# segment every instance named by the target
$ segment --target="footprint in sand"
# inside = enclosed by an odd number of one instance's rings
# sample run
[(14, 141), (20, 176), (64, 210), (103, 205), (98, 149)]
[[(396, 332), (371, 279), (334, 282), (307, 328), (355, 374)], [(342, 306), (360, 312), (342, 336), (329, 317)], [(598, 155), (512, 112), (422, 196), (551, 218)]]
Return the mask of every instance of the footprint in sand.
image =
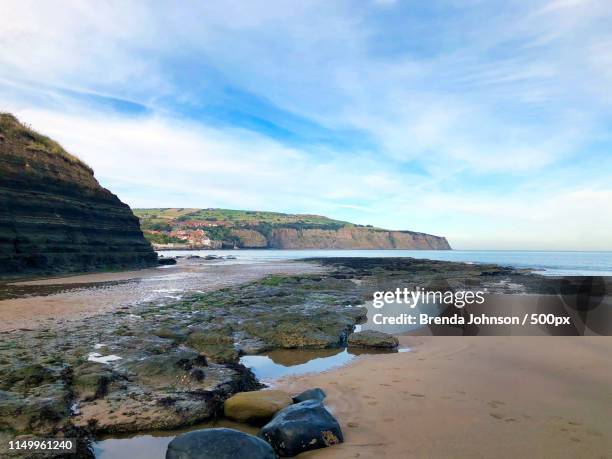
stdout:
[(494, 400), (492, 400), (487, 403), (490, 407), (494, 408), (498, 408), (501, 405), (505, 405), (505, 403), (500, 401)]
[(414, 397), (425, 397), (425, 395), (424, 394), (416, 393), (411, 393), (410, 395)]
[(382, 386), (386, 386), (389, 387), (392, 385), (385, 383), (381, 383), (378, 385)]
[(373, 405), (371, 406), (376, 405), (379, 403), (375, 401), (370, 401), (372, 402), (368, 402), (368, 405)]

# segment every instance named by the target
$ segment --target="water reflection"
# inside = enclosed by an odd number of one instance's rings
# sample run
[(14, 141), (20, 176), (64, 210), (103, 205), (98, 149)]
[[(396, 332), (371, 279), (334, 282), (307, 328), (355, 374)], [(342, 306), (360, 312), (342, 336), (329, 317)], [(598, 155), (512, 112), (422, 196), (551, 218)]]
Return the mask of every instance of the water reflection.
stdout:
[(320, 372), (346, 364), (356, 357), (354, 354), (347, 351), (347, 349), (322, 349), (320, 350), (283, 350), (273, 351), (266, 355), (257, 355), (243, 356), (239, 361), (244, 365), (250, 368), (254, 373), (258, 379), (263, 381), (288, 376), (302, 375), (307, 373)]
[(357, 356), (365, 354), (372, 354), (395, 353), (397, 350), (372, 349), (335, 348), (331, 349), (297, 349), (275, 350), (263, 355), (253, 355), (243, 356), (239, 362), (250, 368), (259, 380), (268, 381), (287, 376), (295, 376), (326, 371), (349, 363)]
[(167, 446), (177, 435), (187, 432), (206, 428), (225, 427), (242, 431), (251, 434), (256, 435), (259, 429), (256, 427), (241, 423), (233, 422), (226, 419), (222, 419), (214, 422), (204, 423), (178, 430), (159, 431), (155, 431), (145, 434), (129, 435), (110, 438), (102, 438), (94, 444), (94, 454), (97, 459), (121, 459), (125, 458), (136, 459), (164, 459)]

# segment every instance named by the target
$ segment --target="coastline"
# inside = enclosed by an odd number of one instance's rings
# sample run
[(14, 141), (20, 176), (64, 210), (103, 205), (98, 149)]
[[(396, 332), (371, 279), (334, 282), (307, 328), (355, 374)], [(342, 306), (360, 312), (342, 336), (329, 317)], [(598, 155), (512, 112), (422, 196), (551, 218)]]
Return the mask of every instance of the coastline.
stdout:
[(305, 274), (322, 272), (321, 268), (309, 263), (288, 261), (265, 262), (254, 264), (225, 264), (221, 265), (201, 260), (194, 262), (183, 260), (181, 264), (133, 271), (93, 273), (5, 283), (5, 288), (18, 287), (25, 290), (18, 298), (0, 300), (0, 332), (22, 329), (32, 329), (52, 327), (69, 322), (79, 321), (97, 315), (106, 313), (141, 302), (181, 296), (196, 291), (210, 291), (238, 284), (257, 280), (271, 274)]
[[(134, 272), (92, 274), (18, 283), (25, 289), (60, 288), (61, 292), (0, 301), (0, 311), (13, 319), (4, 322), (3, 375), (7, 384), (27, 384), (7, 377), (20, 371), (25, 361), (32, 369), (43, 365), (45, 378), (59, 385), (46, 395), (56, 399), (59, 418), (94, 440), (102, 435), (144, 434), (161, 429), (179, 429), (213, 419), (225, 399), (234, 393), (261, 388), (253, 372), (238, 364), (240, 355), (271, 357), (274, 350), (283, 349), (286, 354), (302, 349), (329, 351), (330, 357), (341, 351), (350, 332), (365, 318), (367, 302), (374, 290), (389, 290), (398, 286), (439, 285), (441, 279), (457, 288), (487, 288), (510, 301), (533, 301), (556, 281), (519, 270), (488, 264), (481, 265), (403, 258), (322, 258), (306, 261), (238, 262), (182, 258), (177, 265)], [(422, 329), (411, 336), (400, 336), (400, 346), (411, 348), (405, 353), (357, 355), (350, 364), (315, 373), (274, 379), (273, 386), (293, 394), (319, 385), (329, 393), (326, 403), (341, 424), (347, 440), (343, 445), (307, 453), (302, 457), (420, 457), (433, 450), (436, 457), (491, 456), (497, 442), (505, 441), (508, 454), (527, 454), (538, 445), (558, 444), (563, 439), (576, 443), (560, 452), (573, 454), (593, 437), (586, 448), (599, 454), (607, 444), (602, 428), (610, 425), (599, 411), (609, 400), (611, 338), (422, 336)], [(21, 393), (15, 393), (15, 406), (39, 422), (48, 422)], [(520, 444), (506, 438), (516, 423), (528, 440)], [(278, 364), (291, 366), (290, 356), (276, 357)], [(201, 390), (213, 396), (204, 402), (195, 395)], [(491, 440), (484, 443), (475, 436), (482, 430)], [(63, 368), (74, 370), (73, 378), (64, 378)], [(189, 372), (175, 362), (190, 361)], [(71, 412), (64, 411), (69, 396)], [(66, 428), (54, 420), (53, 428)], [(545, 399), (555, 403), (540, 406)], [(205, 354), (208, 364), (197, 357)]]

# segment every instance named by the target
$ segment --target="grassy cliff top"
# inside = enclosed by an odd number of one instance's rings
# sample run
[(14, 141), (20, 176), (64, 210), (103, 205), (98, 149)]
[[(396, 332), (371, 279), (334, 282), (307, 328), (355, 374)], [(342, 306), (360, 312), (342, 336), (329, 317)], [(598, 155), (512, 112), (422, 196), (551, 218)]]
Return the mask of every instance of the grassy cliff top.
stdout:
[(59, 143), (35, 131), (28, 126), (22, 123), (13, 114), (0, 112), (0, 135), (3, 139), (21, 146), (26, 149), (59, 155), (70, 163), (80, 165), (90, 170), (92, 169), (78, 158), (64, 150)]
[(324, 216), (305, 214), (289, 214), (273, 212), (223, 209), (166, 208), (154, 208), (152, 209), (133, 209), (134, 213), (143, 221), (145, 220), (156, 221), (206, 221), (213, 222), (218, 221), (229, 222), (235, 225), (256, 225), (260, 224), (279, 225), (279, 226), (298, 223), (310, 225), (333, 226), (355, 226), (348, 222), (332, 219)]

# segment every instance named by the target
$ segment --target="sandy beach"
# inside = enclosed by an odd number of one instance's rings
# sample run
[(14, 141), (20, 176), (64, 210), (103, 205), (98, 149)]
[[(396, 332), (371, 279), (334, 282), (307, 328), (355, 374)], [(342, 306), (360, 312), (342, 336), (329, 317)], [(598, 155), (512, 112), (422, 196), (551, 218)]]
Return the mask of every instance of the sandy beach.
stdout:
[(353, 364), (324, 373), (281, 380), (276, 386), (291, 392), (318, 386), (328, 393), (327, 405), (340, 421), (345, 435), (345, 443), (333, 448), (304, 453), (300, 457), (332, 458), (427, 457), (436, 458), (521, 457), (572, 458), (610, 458), (612, 449), (612, 416), (612, 337), (400, 337), (401, 346), (410, 347), (410, 352), (394, 354), (362, 356)]

